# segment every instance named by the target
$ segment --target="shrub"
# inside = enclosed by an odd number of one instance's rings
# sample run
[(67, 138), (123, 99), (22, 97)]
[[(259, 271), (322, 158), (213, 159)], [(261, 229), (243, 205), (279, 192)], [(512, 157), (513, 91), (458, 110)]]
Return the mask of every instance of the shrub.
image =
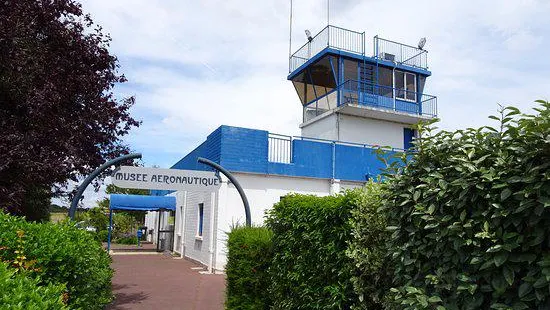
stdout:
[(138, 240), (137, 237), (138, 236), (122, 236), (124, 237), (120, 237), (113, 240), (113, 243), (131, 245), (137, 245)]
[(390, 235), (386, 229), (386, 212), (383, 208), (383, 201), (381, 197), (383, 193), (382, 185), (371, 181), (367, 183), (364, 188), (351, 190), (347, 194), (353, 207), (351, 220), (352, 238), (347, 253), (349, 257), (353, 259), (355, 270), (352, 280), (358, 299), (354, 309), (382, 309), (383, 299), (391, 284), (388, 262), (386, 258), (387, 252), (386, 242)]
[(268, 290), (270, 282), (268, 272), (268, 268), (271, 264), (272, 254), (272, 232), (264, 227), (235, 227), (228, 235), (227, 245), (228, 251), (228, 261), (226, 267), (227, 282), (226, 289), (226, 308), (231, 310), (236, 309), (270, 309), (271, 301)]
[(108, 230), (100, 230), (102, 231), (98, 231), (95, 233), (96, 239), (97, 240), (101, 242), (107, 242), (108, 240)]
[(130, 235), (135, 235), (136, 230), (139, 225), (134, 216), (124, 212), (113, 213), (113, 226), (112, 235), (114, 239), (119, 238), (126, 237)]
[(323, 197), (296, 195), (290, 195), (285, 197), (269, 211), (266, 221), (267, 227), (273, 231), (273, 247), (274, 255), (272, 265), (270, 269), (271, 279), (271, 286), (270, 291), (275, 309), (344, 309), (349, 308), (356, 298), (350, 278), (353, 270), (353, 261), (345, 255), (347, 244), (351, 237), (351, 229), (349, 221), (352, 208), (349, 197), (344, 195)]
[(86, 212), (88, 217), (88, 221), (89, 225), (97, 229), (95, 230), (97, 231), (104, 231), (108, 228), (109, 222), (108, 209), (106, 210), (102, 208), (98, 207), (95, 207), (90, 209)]
[(68, 292), (68, 304), (71, 308), (94, 309), (100, 309), (111, 301), (112, 297), (111, 288), (112, 271), (110, 267), (110, 257), (102, 248), (100, 243), (94, 239), (92, 234), (77, 228), (71, 223), (57, 224), (45, 223), (41, 224), (25, 222), (22, 218), (10, 216), (0, 212), (0, 244), (5, 248), (0, 251), (0, 259), (8, 261), (17, 260), (15, 251), (20, 244), (22, 238), (24, 255), (29, 260), (34, 261), (38, 271), (34, 274), (42, 285), (53, 284), (66, 284)]
[(23, 273), (17, 272), (17, 269), (9, 268), (7, 264), (0, 262), (0, 305), (2, 305), (2, 309), (49, 309), (53, 310), (62, 309), (67, 309), (63, 302), (63, 294), (65, 290), (65, 286), (61, 284), (50, 284), (41, 286), (38, 279), (30, 278)]
[(422, 130), (422, 137), (417, 143), (418, 151), (403, 172), (394, 176), (388, 175), (388, 189), (386, 197), (391, 207), (388, 213), (388, 222), (392, 230), (391, 243), (395, 265), (395, 286), (392, 297), (394, 308), (419, 309), (431, 308), (448, 309), (548, 309), (550, 299), (550, 103), (540, 101), (539, 115), (523, 115), (515, 108), (502, 109), (500, 117), (490, 117), (500, 121), (500, 128), (465, 129), (454, 132)]

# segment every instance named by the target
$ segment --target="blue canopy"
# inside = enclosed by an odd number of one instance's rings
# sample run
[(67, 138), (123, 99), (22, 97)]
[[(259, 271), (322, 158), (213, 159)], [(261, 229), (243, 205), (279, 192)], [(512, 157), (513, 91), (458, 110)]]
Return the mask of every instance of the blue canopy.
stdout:
[(176, 210), (176, 197), (170, 196), (156, 196), (136, 195), (114, 194), (110, 194), (110, 206), (111, 210), (124, 210), (147, 211), (168, 210)]

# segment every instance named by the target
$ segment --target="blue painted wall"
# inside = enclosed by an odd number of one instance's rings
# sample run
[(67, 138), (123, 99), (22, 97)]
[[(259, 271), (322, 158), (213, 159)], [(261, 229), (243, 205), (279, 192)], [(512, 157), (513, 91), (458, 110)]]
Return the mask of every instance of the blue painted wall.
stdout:
[(351, 181), (364, 181), (370, 177), (374, 177), (379, 174), (384, 165), (378, 158), (373, 149), (361, 146), (345, 145), (336, 143), (296, 139), (292, 140), (292, 162), (288, 164), (268, 162), (268, 131), (226, 126), (220, 127), (208, 136), (207, 140), (173, 166), (174, 169), (211, 170), (207, 166), (197, 163), (197, 157), (205, 157), (220, 164), (230, 171), (235, 172), (244, 172), (274, 175), (346, 180)]
[(236, 171), (260, 173), (266, 173), (267, 169), (268, 147), (268, 131), (226, 126), (222, 126), (218, 129), (221, 129), (221, 148), (220, 165), (231, 171)]

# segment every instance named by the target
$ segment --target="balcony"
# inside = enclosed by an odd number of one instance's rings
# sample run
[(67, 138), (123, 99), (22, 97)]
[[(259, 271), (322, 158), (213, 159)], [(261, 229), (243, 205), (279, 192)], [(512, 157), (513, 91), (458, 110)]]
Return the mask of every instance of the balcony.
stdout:
[[(318, 54), (327, 48), (360, 56), (366, 57), (366, 51), (365, 32), (358, 32), (330, 25), (318, 33), (308, 42), (299, 48), (295, 53), (290, 56), (289, 63), (289, 73), (294, 72)], [(423, 70), (428, 70), (427, 57), (427, 51), (408, 45), (374, 36), (373, 41), (371, 60), (375, 62), (390, 62), (407, 67), (411, 67)]]
[(341, 84), (330, 92), (325, 95), (310, 102), (304, 106), (304, 123), (328, 111), (336, 109), (344, 109), (351, 114), (371, 117), (406, 123), (416, 123), (421, 119), (429, 119), (437, 116), (437, 97), (430, 95), (387, 86), (377, 85), (363, 81), (349, 80)]

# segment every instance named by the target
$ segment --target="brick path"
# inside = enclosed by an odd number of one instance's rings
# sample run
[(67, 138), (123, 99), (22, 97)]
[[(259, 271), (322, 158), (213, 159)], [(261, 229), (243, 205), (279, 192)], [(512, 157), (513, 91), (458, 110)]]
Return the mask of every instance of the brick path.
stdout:
[(117, 309), (175, 309), (212, 310), (223, 309), (225, 280), (223, 275), (199, 274), (199, 270), (193, 270), (192, 267), (200, 266), (184, 259), (176, 259), (166, 255), (112, 255), (113, 261), (112, 267), (116, 270), (113, 279), (113, 291), (116, 300), (107, 309), (113, 310)]

